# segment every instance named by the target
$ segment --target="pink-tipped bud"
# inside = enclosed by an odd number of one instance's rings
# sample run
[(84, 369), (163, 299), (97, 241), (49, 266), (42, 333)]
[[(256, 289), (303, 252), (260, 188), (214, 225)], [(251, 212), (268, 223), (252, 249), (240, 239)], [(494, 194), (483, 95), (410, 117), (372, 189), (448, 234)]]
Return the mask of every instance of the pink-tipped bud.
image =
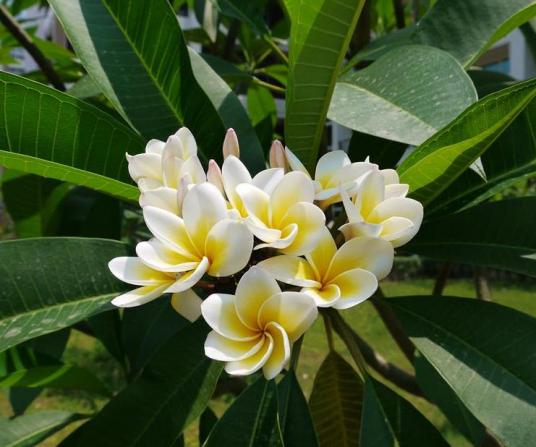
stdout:
[(208, 182), (209, 182), (215, 186), (223, 193), (224, 191), (223, 180), (222, 173), (219, 166), (215, 161), (211, 159), (208, 164), (207, 177)]
[(231, 155), (235, 156), (239, 158), (240, 156), (239, 144), (238, 139), (235, 130), (231, 128), (227, 130), (227, 132), (223, 144), (223, 155), (224, 159)]
[(269, 160), (271, 168), (282, 168), (286, 170), (288, 169), (288, 166), (286, 158), (285, 151), (284, 147), (280, 141), (274, 140), (271, 146), (269, 154)]

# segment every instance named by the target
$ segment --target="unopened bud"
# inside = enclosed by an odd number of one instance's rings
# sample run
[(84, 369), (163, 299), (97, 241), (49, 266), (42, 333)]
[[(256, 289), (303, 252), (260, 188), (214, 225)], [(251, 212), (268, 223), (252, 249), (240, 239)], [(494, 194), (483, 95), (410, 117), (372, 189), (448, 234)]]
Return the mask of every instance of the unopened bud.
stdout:
[(269, 160), (271, 168), (282, 168), (288, 171), (288, 166), (285, 153), (285, 150), (281, 142), (277, 140), (274, 140), (271, 146), (269, 154)]
[(222, 173), (219, 166), (214, 160), (210, 160), (208, 166), (207, 174), (207, 178), (208, 182), (209, 182), (215, 186), (223, 193), (224, 190)]
[(235, 156), (239, 158), (240, 156), (239, 144), (238, 139), (235, 130), (231, 128), (227, 130), (227, 132), (223, 144), (223, 155), (224, 159), (231, 155)]

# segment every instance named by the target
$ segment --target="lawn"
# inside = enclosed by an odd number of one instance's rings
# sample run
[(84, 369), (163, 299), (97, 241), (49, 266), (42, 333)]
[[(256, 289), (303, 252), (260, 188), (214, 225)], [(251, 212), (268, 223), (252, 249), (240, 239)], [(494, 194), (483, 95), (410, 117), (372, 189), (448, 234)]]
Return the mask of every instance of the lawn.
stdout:
[[(65, 360), (89, 368), (113, 389), (119, 390), (123, 382), (118, 366), (101, 345), (93, 339), (73, 330), (65, 356)], [(403, 355), (389, 336), (371, 304), (365, 303), (343, 314), (352, 327), (358, 331), (368, 343), (389, 360), (409, 370), (410, 366)], [(305, 337), (298, 369), (298, 375), (304, 390), (308, 396), (311, 391), (315, 375), (327, 351), (327, 347), (322, 320), (319, 319)], [(48, 409), (62, 409), (87, 413), (92, 412), (104, 405), (105, 400), (86, 393), (46, 390), (32, 405), (29, 411)], [(536, 285), (518, 284), (492, 284), (493, 301), (524, 311), (536, 317)], [(456, 432), (439, 412), (432, 405), (421, 399), (405, 395), (438, 427), (452, 446), (466, 446), (470, 445)], [(433, 285), (432, 280), (426, 279), (398, 282), (386, 282), (381, 285), (386, 296), (417, 295), (429, 295)], [(469, 297), (474, 297), (474, 290), (472, 282), (468, 280), (457, 280), (449, 283), (445, 291), (446, 295)], [(10, 415), (11, 411), (6, 394), (2, 392), (0, 396), (0, 411), (2, 415)], [(71, 425), (41, 445), (53, 446), (75, 426)], [(230, 400), (227, 396), (210, 404), (217, 413), (222, 413)], [(196, 445), (197, 427), (191, 426), (186, 434), (187, 445)], [(336, 339), (336, 348), (350, 360), (340, 342)]]

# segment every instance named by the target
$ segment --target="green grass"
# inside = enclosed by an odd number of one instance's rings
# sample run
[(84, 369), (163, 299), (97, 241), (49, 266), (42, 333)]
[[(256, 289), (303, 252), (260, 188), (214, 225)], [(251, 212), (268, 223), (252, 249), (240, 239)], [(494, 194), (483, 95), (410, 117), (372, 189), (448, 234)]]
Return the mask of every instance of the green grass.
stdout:
[[(65, 356), (65, 360), (88, 368), (101, 378), (111, 389), (118, 391), (124, 384), (120, 367), (99, 342), (73, 330)], [(383, 324), (370, 303), (366, 302), (356, 308), (343, 312), (344, 317), (357, 332), (375, 349), (390, 361), (410, 371), (411, 366), (388, 334)], [(320, 317), (305, 337), (297, 372), (305, 393), (309, 397), (313, 384), (315, 374), (328, 350), (322, 319)], [(106, 403), (104, 399), (87, 393), (52, 390), (45, 390), (31, 406), (29, 411), (35, 411), (54, 408), (89, 413), (97, 411)], [(495, 284), (491, 284), (493, 300), (497, 302), (536, 316), (536, 286), (524, 284)], [(462, 447), (470, 445), (448, 422), (436, 408), (425, 400), (400, 392), (407, 398), (442, 432), (451, 445)], [(421, 295), (430, 295), (434, 281), (427, 279), (398, 282), (386, 282), (381, 286), (386, 296)], [(449, 283), (446, 288), (445, 295), (468, 297), (475, 297), (473, 283), (468, 280), (456, 280)], [(74, 423), (42, 444), (47, 447), (53, 447), (75, 427)], [(5, 392), (0, 391), (0, 414), (6, 416), (11, 415), (11, 409)], [(228, 396), (211, 403), (211, 407), (220, 415), (231, 401)], [(187, 445), (197, 445), (197, 428), (194, 423), (186, 433)], [(336, 349), (352, 362), (339, 339), (335, 338)]]

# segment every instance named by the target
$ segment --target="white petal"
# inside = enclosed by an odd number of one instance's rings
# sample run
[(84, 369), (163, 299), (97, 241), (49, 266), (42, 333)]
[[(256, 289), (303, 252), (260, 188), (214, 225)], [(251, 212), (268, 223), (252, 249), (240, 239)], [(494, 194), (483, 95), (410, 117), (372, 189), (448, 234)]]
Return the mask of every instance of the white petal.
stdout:
[(349, 222), (359, 222), (363, 220), (359, 208), (351, 200), (347, 191), (341, 189), (340, 193), (342, 198), (344, 208)]
[(235, 305), (235, 296), (227, 294), (212, 294), (204, 300), (201, 306), (201, 311), (204, 319), (211, 328), (221, 335), (232, 340), (239, 341), (247, 341), (254, 340), (259, 336), (259, 331), (248, 328), (240, 319), (237, 313)]
[(314, 200), (315, 192), (313, 183), (311, 179), (301, 172), (295, 171), (286, 174), (275, 188), (270, 198), (270, 202), (272, 211), (272, 221), (275, 226), (279, 228), (279, 223), (290, 208), (297, 203), (302, 202), (307, 202), (312, 203)]
[(163, 155), (162, 154), (165, 144), (164, 142), (157, 139), (151, 139), (147, 144), (145, 150), (146, 153), (151, 153), (159, 155)]
[(266, 169), (258, 173), (252, 180), (252, 184), (257, 187), (261, 189), (269, 195), (271, 194), (284, 175), (284, 170), (281, 168), (273, 168), (269, 169)]
[(250, 184), (242, 183), (235, 188), (243, 203), (249, 217), (253, 217), (265, 225), (270, 225), (270, 198), (268, 194), (259, 188)]
[(108, 264), (109, 269), (114, 276), (124, 282), (129, 284), (141, 286), (152, 285), (156, 285), (173, 281), (173, 278), (159, 271), (157, 271), (147, 266), (138, 257), (118, 257), (111, 260)]
[(353, 269), (339, 275), (332, 280), (332, 284), (337, 286), (340, 291), (340, 299), (335, 302), (332, 307), (339, 309), (347, 309), (356, 305), (366, 300), (376, 291), (378, 284), (376, 276), (372, 273), (366, 270), (360, 269)]
[(190, 271), (195, 269), (199, 263), (200, 259), (196, 257), (185, 256), (171, 249), (165, 244), (156, 239), (152, 239), (149, 241), (140, 242), (136, 247), (136, 253), (144, 264), (156, 270), (163, 272), (172, 272), (174, 273)]
[(162, 180), (153, 179), (145, 177), (142, 177), (137, 181), (138, 187), (141, 192), (144, 192), (164, 187)]
[(143, 153), (137, 155), (131, 156), (127, 154), (128, 166), (129, 173), (133, 180), (137, 181), (141, 178), (147, 178), (159, 180), (162, 180), (161, 156), (153, 153)]
[(211, 331), (208, 335), (204, 347), (206, 356), (214, 360), (223, 361), (239, 361), (250, 357), (256, 354), (263, 347), (265, 340), (260, 334), (258, 338), (250, 341), (236, 341), (222, 336), (215, 331)]
[(418, 231), (419, 227), (415, 225), (412, 221), (404, 217), (395, 216), (385, 220), (381, 225), (382, 228), (381, 237), (386, 240), (392, 243), (393, 247), (397, 248), (403, 245), (413, 238)]
[(197, 154), (197, 145), (194, 137), (190, 130), (185, 127), (181, 127), (175, 134), (179, 139), (181, 143), (183, 151), (182, 158), (186, 160), (186, 159)]
[[(321, 232), (320, 238), (319, 238), (312, 251), (305, 256), (307, 260), (313, 269), (316, 277), (318, 281), (322, 281), (327, 272), (332, 259), (337, 250), (336, 244), (329, 230), (325, 226)], [(304, 285), (304, 287), (317, 287), (315, 286), (310, 286)]]
[(269, 380), (273, 379), (280, 373), (290, 360), (291, 350), (290, 342), (285, 331), (281, 326), (274, 322), (271, 322), (266, 326), (265, 331), (269, 333), (273, 340), (273, 351), (263, 367), (263, 373), (266, 379)]
[(264, 303), (275, 294), (282, 293), (275, 279), (262, 269), (258, 267), (251, 267), (241, 278), (236, 288), (235, 303), (237, 314), (241, 321), (248, 327), (253, 330), (258, 330), (258, 316), (260, 309)]
[(279, 281), (299, 287), (321, 287), (321, 285), (315, 278), (315, 273), (313, 269), (305, 259), (296, 256), (284, 255), (271, 257), (258, 263), (257, 266), (262, 268)]
[(178, 203), (178, 194), (176, 189), (164, 187), (144, 192), (140, 195), (139, 203), (141, 207), (151, 206), (163, 209), (178, 215), (180, 214)]
[(316, 306), (321, 308), (326, 307), (332, 307), (340, 298), (341, 294), (340, 290), (338, 286), (334, 284), (330, 284), (320, 288), (303, 288), (301, 291), (314, 299)]
[(294, 223), (291, 223), (281, 230), (279, 238), (268, 243), (260, 244), (255, 246), (255, 250), (269, 247), (272, 248), (281, 250), (286, 249), (291, 245), (292, 245), (298, 234), (298, 225)]
[(341, 150), (334, 150), (323, 155), (318, 161), (315, 172), (315, 180), (319, 181), (322, 185), (326, 186), (330, 185), (335, 186), (341, 181), (337, 177), (338, 172), (345, 166), (350, 165), (351, 162), (347, 154)]
[(200, 184), (206, 181), (206, 175), (202, 165), (200, 161), (197, 156), (193, 155), (182, 163), (181, 171), (180, 174), (181, 178), (188, 174), (192, 178), (192, 183), (196, 184)]
[[(282, 232), (277, 229), (269, 228), (262, 222), (256, 219), (254, 216), (250, 215), (246, 220), (246, 223), (251, 232), (259, 239), (269, 244), (280, 240)], [(265, 243), (263, 246), (267, 246)]]
[(155, 285), (140, 287), (125, 293), (113, 299), (112, 304), (118, 307), (134, 307), (145, 304), (159, 297), (164, 294), (168, 284), (163, 285)]
[(358, 237), (380, 237), (382, 232), (383, 224), (373, 224), (366, 222), (350, 222), (343, 225), (338, 229), (343, 233), (346, 241)]
[(371, 171), (366, 175), (357, 192), (357, 197), (356, 204), (359, 208), (362, 216), (367, 219), (367, 217), (377, 205), (384, 200), (385, 189), (384, 178), (378, 171)]
[(227, 197), (234, 208), (235, 207), (243, 215), (243, 206), (242, 201), (236, 190), (237, 186), (243, 183), (249, 184), (252, 180), (250, 173), (245, 166), (236, 156), (230, 155), (224, 161), (222, 167), (223, 183)]
[(314, 247), (321, 237), (325, 228), (325, 216), (321, 209), (312, 203), (300, 202), (289, 207), (280, 224), (284, 227), (294, 224), (298, 227), (297, 234), (292, 243), (282, 250), (286, 254), (303, 255), (309, 253)]
[(269, 333), (265, 333), (263, 345), (259, 351), (253, 355), (242, 360), (229, 362), (225, 365), (225, 370), (228, 374), (240, 376), (252, 374), (262, 368), (272, 354), (273, 348), (273, 341), (272, 337)]
[(405, 197), (408, 193), (409, 189), (409, 185), (407, 184), (400, 184), (396, 183), (398, 184), (390, 184), (386, 185), (385, 190), (385, 199), (394, 198), (400, 198)]
[(175, 293), (172, 295), (171, 302), (173, 309), (182, 316), (188, 320), (192, 322), (197, 320), (201, 314), (201, 306), (202, 300), (191, 288), (182, 292)]
[(253, 247), (253, 236), (246, 224), (240, 221), (229, 219), (225, 219), (214, 225), (208, 234), (205, 247), (205, 253), (210, 261), (209, 275), (217, 277), (231, 275), (243, 269), (247, 264), (250, 258)]
[(285, 153), (287, 161), (292, 171), (297, 171), (302, 172), (308, 176), (310, 177), (308, 172), (304, 165), (301, 162), (286, 146), (285, 148)]
[(222, 220), (227, 218), (227, 207), (224, 198), (218, 189), (213, 185), (207, 182), (194, 186), (186, 195), (184, 199), (182, 212), (185, 226), (192, 241), (199, 251), (203, 251), (205, 246), (206, 237), (213, 226)]
[(286, 332), (291, 342), (295, 341), (309, 328), (316, 318), (318, 313), (314, 300), (310, 297), (303, 293), (297, 292), (283, 292), (273, 296), (264, 303), (261, 308), (259, 314), (259, 327), (266, 327), (267, 323), (274, 322), (280, 325)]
[(151, 206), (143, 207), (144, 220), (152, 234), (163, 243), (174, 249), (179, 253), (187, 257), (194, 256), (198, 253), (191, 241), (185, 226), (183, 219), (168, 211)]
[(195, 269), (185, 273), (181, 274), (175, 282), (168, 287), (165, 293), (173, 293), (182, 292), (189, 289), (195, 285), (203, 276), (207, 271), (209, 267), (209, 261), (205, 256), (198, 264)]
[(385, 180), (385, 185), (398, 184), (399, 182), (399, 177), (395, 169), (384, 169), (380, 171)]

